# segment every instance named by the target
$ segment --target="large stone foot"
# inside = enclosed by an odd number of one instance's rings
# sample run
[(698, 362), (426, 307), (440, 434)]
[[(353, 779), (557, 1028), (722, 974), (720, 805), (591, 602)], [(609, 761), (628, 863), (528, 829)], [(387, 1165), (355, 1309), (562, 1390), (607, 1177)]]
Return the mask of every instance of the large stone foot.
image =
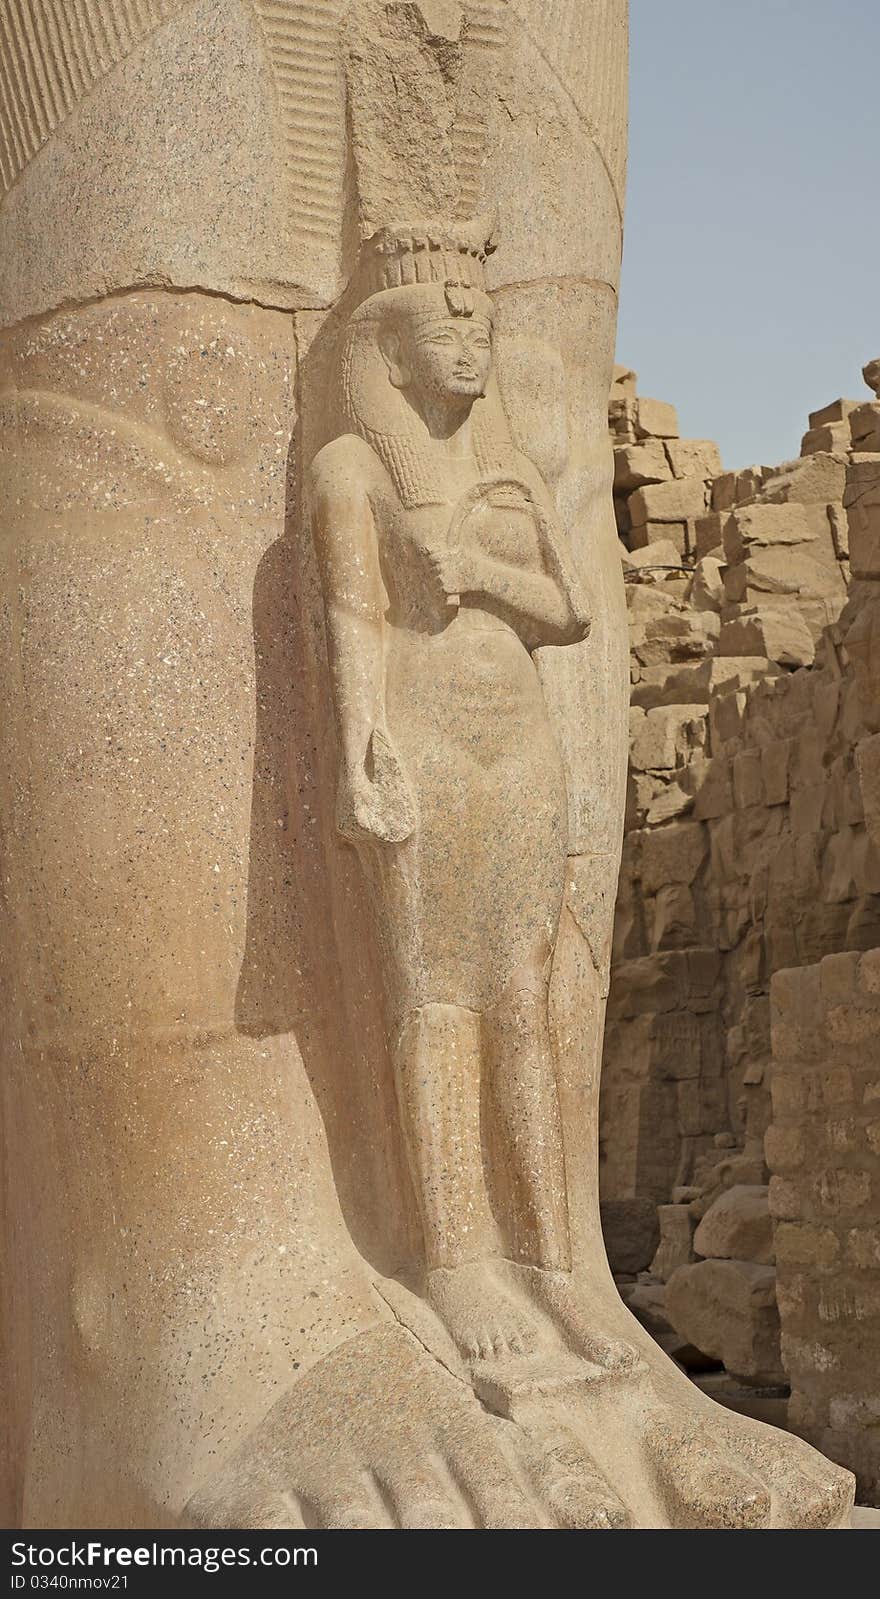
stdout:
[(467, 1387), (436, 1363), (403, 1328), (387, 1326), (364, 1333), (327, 1357), (269, 1412), (212, 1481), (191, 1498), (186, 1510), (187, 1524), (199, 1527), (370, 1529), (591, 1527), (611, 1529), (629, 1524), (627, 1513), (577, 1438), (556, 1425), (526, 1430), (487, 1414)]
[[(534, 1289), (570, 1339), (579, 1324), (592, 1343), (632, 1352), (628, 1370), (626, 1354), (620, 1372), (617, 1448), (623, 1460), (628, 1446), (640, 1449), (645, 1463), (645, 1488), (660, 1508), (662, 1525), (675, 1527), (831, 1529), (848, 1525), (854, 1490), (853, 1475), (830, 1462), (796, 1436), (725, 1409), (700, 1392), (668, 1358), (624, 1307), (612, 1285), (600, 1283), (597, 1288), (560, 1284), (550, 1272)], [(576, 1399), (584, 1418), (599, 1400), (588, 1387)], [(605, 1451), (599, 1458), (611, 1481), (619, 1480)]]

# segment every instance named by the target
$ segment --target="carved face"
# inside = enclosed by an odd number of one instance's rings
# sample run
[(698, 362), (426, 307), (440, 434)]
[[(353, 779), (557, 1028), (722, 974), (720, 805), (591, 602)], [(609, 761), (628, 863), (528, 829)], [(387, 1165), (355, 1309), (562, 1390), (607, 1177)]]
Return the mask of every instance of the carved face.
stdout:
[(392, 381), (400, 388), (412, 387), (425, 397), (478, 398), (484, 395), (490, 372), (492, 355), (490, 327), (482, 317), (403, 318), (395, 331), (389, 364)]

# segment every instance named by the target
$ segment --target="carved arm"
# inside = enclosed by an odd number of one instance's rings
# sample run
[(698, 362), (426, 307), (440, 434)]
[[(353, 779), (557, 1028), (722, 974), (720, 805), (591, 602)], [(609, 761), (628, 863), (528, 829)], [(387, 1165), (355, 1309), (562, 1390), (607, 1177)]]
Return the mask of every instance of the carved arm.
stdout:
[(340, 768), (337, 798), (337, 821), (340, 831), (353, 840), (369, 838), (398, 843), (410, 835), (415, 825), (414, 807), (402, 770), (385, 728), (383, 611), (385, 596), (372, 509), (367, 489), (332, 445), (315, 457), (310, 476), (313, 535), (322, 583), (333, 704), (340, 749)]

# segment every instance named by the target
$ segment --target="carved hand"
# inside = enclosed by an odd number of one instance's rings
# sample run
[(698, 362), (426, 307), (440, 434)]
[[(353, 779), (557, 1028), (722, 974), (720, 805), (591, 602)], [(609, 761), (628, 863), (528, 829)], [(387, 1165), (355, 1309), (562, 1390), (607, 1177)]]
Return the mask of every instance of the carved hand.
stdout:
[(429, 546), (426, 553), (433, 574), (450, 604), (457, 605), (460, 595), (476, 588), (476, 565), (472, 552), (456, 546), (449, 547)]
[(392, 844), (404, 842), (413, 833), (416, 823), (415, 805), (399, 759), (386, 733), (377, 727), (371, 734), (365, 763), (352, 765), (345, 763), (341, 771), (337, 795), (337, 824), (339, 831), (353, 842), (368, 841)]

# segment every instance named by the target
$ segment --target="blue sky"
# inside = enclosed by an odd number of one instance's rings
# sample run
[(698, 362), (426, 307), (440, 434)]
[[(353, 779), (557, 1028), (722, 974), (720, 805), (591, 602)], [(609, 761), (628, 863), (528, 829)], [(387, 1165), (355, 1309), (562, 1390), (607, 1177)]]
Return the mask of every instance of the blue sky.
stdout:
[(880, 354), (880, 0), (632, 0), (630, 171), (617, 360), (637, 368), (642, 392), (677, 404), (683, 436), (717, 438), (727, 468), (796, 456), (809, 413), (839, 396), (870, 399), (860, 375), (863, 362)]

